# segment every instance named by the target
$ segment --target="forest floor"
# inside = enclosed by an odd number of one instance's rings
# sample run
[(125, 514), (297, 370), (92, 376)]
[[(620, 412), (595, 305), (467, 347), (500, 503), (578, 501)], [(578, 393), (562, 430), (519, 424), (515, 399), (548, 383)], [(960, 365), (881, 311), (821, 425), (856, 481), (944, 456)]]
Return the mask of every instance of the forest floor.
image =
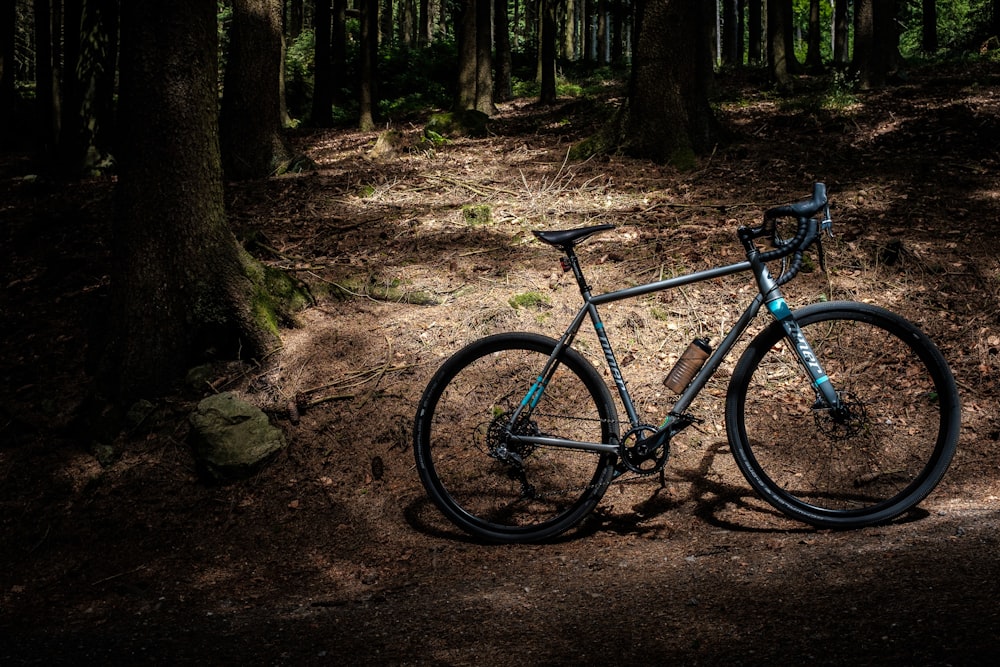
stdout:
[[(450, 665), (601, 664), (994, 664), (1000, 650), (1000, 409), (1000, 66), (918, 70), (893, 89), (847, 98), (805, 93), (785, 99), (728, 83), (717, 112), (734, 137), (688, 173), (621, 157), (566, 162), (568, 146), (592, 132), (615, 97), (540, 108), (523, 100), (502, 106), (488, 138), (457, 140), (434, 149), (419, 143), (419, 126), (400, 124), (403, 145), (394, 155), (370, 156), (376, 135), (347, 131), (303, 132), (295, 140), (319, 171), (229, 187), (230, 222), (259, 258), (293, 272), (312, 288), (317, 300), (283, 336), (285, 346), (261, 366), (233, 366), (212, 383), (159, 402), (132, 431), (99, 448), (80, 421), (108, 292), (110, 183), (101, 179), (63, 186), (28, 177), (31, 162), (8, 154), (2, 161), (0, 253), (4, 282), (0, 398), (0, 664), (407, 664)], [(451, 526), (428, 501), (415, 471), (410, 438), (416, 402), (435, 368), (460, 346), (486, 333), (507, 330), (562, 331), (577, 296), (552, 250), (532, 240), (531, 231), (612, 222), (618, 227), (583, 244), (581, 256), (594, 289), (604, 291), (661, 275), (740, 260), (734, 228), (758, 220), (765, 208), (805, 197), (820, 179), (829, 185), (837, 238), (826, 244), (829, 271), (805, 273), (786, 291), (793, 306), (827, 298), (853, 298), (883, 305), (914, 320), (934, 338), (953, 367), (963, 397), (963, 422), (958, 454), (940, 486), (914, 511), (889, 525), (846, 532), (818, 530), (783, 519), (754, 496), (729, 456), (721, 413), (728, 366), (692, 408), (706, 421), (675, 439), (663, 487), (656, 476), (611, 487), (592, 517), (554, 543), (524, 546), (478, 545)], [(746, 284), (737, 277), (607, 307), (606, 321), (641, 409), (655, 414), (672, 357), (700, 331), (716, 335), (736, 314)], [(271, 409), (290, 446), (251, 480), (220, 486), (199, 479), (187, 441), (187, 416), (194, 402), (210, 391), (233, 390)], [(550, 297), (547, 309), (512, 308), (510, 298), (531, 291)], [(465, 206), (489, 206), (489, 224), (474, 225), (462, 214)], [(282, 407), (297, 397), (308, 406), (295, 421)]]

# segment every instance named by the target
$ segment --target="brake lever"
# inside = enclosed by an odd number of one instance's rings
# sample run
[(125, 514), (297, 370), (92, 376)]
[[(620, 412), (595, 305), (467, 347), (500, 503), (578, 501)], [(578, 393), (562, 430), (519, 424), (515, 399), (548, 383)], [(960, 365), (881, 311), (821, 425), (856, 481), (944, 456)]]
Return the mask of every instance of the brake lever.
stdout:
[(823, 219), (820, 223), (820, 231), (825, 231), (830, 238), (834, 237), (832, 230), (832, 220), (830, 214), (829, 203), (824, 208), (824, 214)]

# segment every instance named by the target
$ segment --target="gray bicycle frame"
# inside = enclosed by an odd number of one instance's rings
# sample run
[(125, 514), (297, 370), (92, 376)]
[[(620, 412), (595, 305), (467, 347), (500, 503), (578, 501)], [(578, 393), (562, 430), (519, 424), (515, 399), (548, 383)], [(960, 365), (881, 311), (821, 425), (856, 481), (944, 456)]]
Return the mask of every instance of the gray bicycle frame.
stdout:
[[(592, 296), (574, 252), (567, 252), (567, 258), (578, 284), (584, 303), (559, 341), (545, 366), (511, 418), (509, 424), (515, 424), (524, 410), (531, 412), (538, 403), (558, 365), (562, 351), (571, 346), (585, 319), (589, 316), (603, 351), (604, 356), (632, 428), (641, 426), (639, 416), (629, 393), (597, 307), (601, 305), (752, 270), (755, 276), (759, 292), (676, 401), (665, 419), (647, 441), (657, 438), (664, 440), (671, 436), (671, 423), (688, 408), (744, 333), (765, 302), (769, 311), (782, 325), (796, 355), (810, 377), (817, 394), (817, 407), (834, 408), (839, 405), (839, 398), (783, 298), (779, 287), (766, 266), (753, 255), (746, 261), (691, 273), (663, 280)], [(519, 435), (510, 433), (511, 442), (578, 449), (604, 453), (619, 453), (620, 443), (594, 443), (542, 436)]]

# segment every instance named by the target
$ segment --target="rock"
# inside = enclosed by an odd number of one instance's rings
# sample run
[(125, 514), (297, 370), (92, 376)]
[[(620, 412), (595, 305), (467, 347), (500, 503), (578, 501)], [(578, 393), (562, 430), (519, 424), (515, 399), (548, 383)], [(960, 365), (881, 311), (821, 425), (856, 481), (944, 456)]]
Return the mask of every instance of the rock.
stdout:
[(443, 112), (432, 115), (425, 127), (424, 136), (432, 140), (436, 137), (482, 137), (488, 134), (489, 116), (479, 111), (473, 110), (451, 112)]
[(239, 399), (231, 393), (227, 392), (208, 397), (200, 402), (189, 420), (192, 427), (191, 438), (199, 466), (213, 478), (220, 481), (244, 478), (253, 474), (286, 445), (282, 431), (270, 423), (266, 414), (258, 408)]

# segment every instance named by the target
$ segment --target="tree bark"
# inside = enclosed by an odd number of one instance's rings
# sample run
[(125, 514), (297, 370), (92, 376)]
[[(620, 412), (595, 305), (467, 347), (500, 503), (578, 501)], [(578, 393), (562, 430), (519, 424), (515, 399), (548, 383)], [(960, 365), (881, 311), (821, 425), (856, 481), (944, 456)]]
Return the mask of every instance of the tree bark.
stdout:
[(857, 72), (860, 88), (867, 90), (877, 89), (885, 86), (890, 68), (898, 52), (898, 34), (894, 27), (895, 9), (895, 0), (855, 0), (855, 28), (853, 69)]
[(556, 75), (556, 31), (555, 8), (556, 0), (541, 0), (541, 22), (539, 60), (540, 88), (540, 104), (553, 104), (557, 98)]
[(763, 56), (763, 21), (762, 2), (765, 0), (748, 0), (747, 15), (748, 62), (753, 63), (761, 63)]
[(795, 57), (792, 39), (792, 0), (767, 0), (767, 9), (768, 68), (773, 82), (781, 89), (787, 89), (792, 87), (793, 81), (792, 76), (798, 69), (798, 64)]
[(105, 357), (104, 377), (120, 401), (161, 395), (170, 391), (190, 366), (210, 355), (253, 357), (263, 355), (277, 343), (276, 327), (262, 323), (268, 319), (266, 304), (249, 276), (255, 268), (228, 228), (224, 217), (221, 164), (218, 145), (216, 1), (212, 0), (130, 0), (121, 6), (122, 46), (119, 128), (121, 138), (114, 232), (112, 280), (112, 341)]
[(834, 5), (833, 28), (834, 33), (833, 42), (833, 61), (839, 65), (845, 65), (848, 61), (848, 51), (850, 22), (848, 18), (848, 0), (835, 0)]
[(378, 0), (360, 0), (361, 6), (360, 73), (361, 77), (359, 95), (359, 128), (363, 131), (370, 131), (375, 128), (374, 111), (376, 94), (375, 89), (379, 26), (378, 19)]
[(477, 30), (476, 15), (476, 0), (461, 0), (456, 7), (455, 25), (458, 50), (458, 64), (455, 106), (456, 111), (474, 110), (476, 102), (476, 80), (477, 72), (476, 39)]
[(493, 98), (492, 19), (492, 0), (476, 0), (476, 96), (475, 109), (490, 116), (496, 113), (496, 109)]
[(808, 27), (808, 46), (807, 51), (806, 66), (811, 73), (820, 73), (823, 69), (823, 65), (821, 52), (820, 0), (810, 0), (809, 18)]
[(281, 163), (289, 159), (290, 153), (283, 138), (280, 96), (281, 46), (281, 0), (233, 0), (233, 14), (220, 120), (222, 155), (226, 177), (239, 180), (265, 177), (274, 173)]
[(329, 127), (332, 123), (332, 109), (334, 98), (334, 68), (332, 54), (332, 27), (331, 0), (316, 0), (314, 11), (314, 81), (311, 114), (312, 124), (321, 127)]
[(623, 148), (631, 155), (674, 164), (683, 168), (693, 166), (695, 155), (712, 150), (722, 134), (708, 101), (709, 73), (704, 72), (705, 52), (712, 47), (706, 40), (702, 12), (706, 10), (704, 3), (693, 3), (686, 0), (640, 0), (636, 5), (637, 46), (630, 85), (628, 117)]
[(722, 64), (732, 67), (741, 64), (742, 54), (738, 50), (740, 21), (739, 20), (739, 0), (724, 0), (722, 18)]
[(495, 32), (496, 76), (494, 84), (494, 95), (496, 100), (501, 102), (510, 100), (513, 96), (512, 85), (512, 57), (509, 26), (508, 10), (508, 0), (494, 0), (494, 28)]

